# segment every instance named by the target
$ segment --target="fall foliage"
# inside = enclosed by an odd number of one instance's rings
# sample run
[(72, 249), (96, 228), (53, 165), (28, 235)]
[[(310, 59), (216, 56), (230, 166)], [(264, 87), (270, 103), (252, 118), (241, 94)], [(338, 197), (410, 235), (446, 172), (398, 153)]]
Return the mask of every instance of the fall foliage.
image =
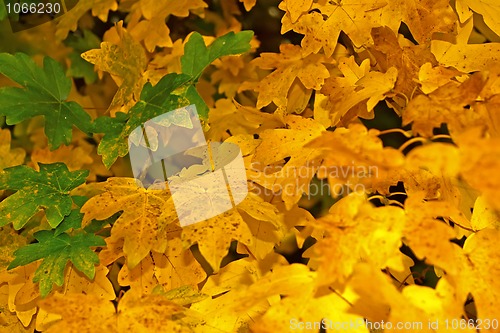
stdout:
[[(0, 332), (295, 332), (500, 332), (500, 29), (500, 5), (494, 0), (107, 0), (47, 1), (61, 5), (59, 14), (29, 13), (36, 1), (0, 0)], [(249, 193), (238, 205), (202, 222), (181, 226), (172, 189), (157, 183), (145, 187), (132, 173), (128, 142), (141, 143), (132, 132), (138, 127), (152, 135), (154, 146), (166, 138), (143, 124), (157, 116), (195, 104), (206, 141), (229, 143), (240, 147)], [(179, 171), (174, 177), (195, 177), (216, 168), (210, 156), (204, 162)], [(181, 112), (163, 126), (191, 126)], [(226, 185), (205, 194), (208, 199)]]

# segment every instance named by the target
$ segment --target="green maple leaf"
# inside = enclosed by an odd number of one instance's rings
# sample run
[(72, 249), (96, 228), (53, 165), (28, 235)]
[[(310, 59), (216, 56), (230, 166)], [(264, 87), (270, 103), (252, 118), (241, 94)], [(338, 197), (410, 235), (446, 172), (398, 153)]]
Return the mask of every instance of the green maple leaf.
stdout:
[(89, 279), (93, 279), (95, 275), (95, 265), (99, 263), (99, 259), (97, 255), (90, 247), (106, 245), (104, 239), (98, 236), (84, 232), (71, 236), (66, 233), (56, 235), (55, 230), (43, 230), (35, 233), (34, 236), (39, 243), (30, 244), (19, 249), (14, 252), (15, 258), (7, 268), (12, 269), (16, 267), (26, 265), (37, 260), (44, 259), (35, 273), (33, 281), (39, 282), (41, 295), (44, 297), (48, 295), (52, 289), (53, 285), (62, 286), (64, 282), (64, 271), (68, 261), (71, 261), (75, 268), (86, 275)]
[(253, 36), (253, 31), (242, 31), (237, 33), (231, 32), (218, 38), (207, 47), (204, 42), (202, 36), (196, 32), (192, 34), (185, 46), (184, 54), (181, 58), (182, 73), (189, 75), (195, 80), (199, 78), (205, 68), (211, 64), (215, 60), (223, 56), (240, 54), (250, 50), (250, 41)]
[(244, 31), (236, 34), (232, 32), (218, 38), (209, 46), (205, 46), (202, 37), (199, 33), (194, 33), (186, 44), (184, 55), (181, 60), (183, 74), (171, 73), (165, 76), (154, 86), (149, 83), (145, 84), (141, 93), (140, 100), (131, 108), (127, 114), (117, 113), (116, 118), (100, 117), (94, 123), (94, 133), (106, 133), (98, 146), (98, 152), (103, 158), (104, 165), (108, 168), (115, 162), (117, 158), (125, 156), (128, 152), (127, 138), (134, 129), (151, 119), (177, 109), (194, 104), (201, 119), (208, 119), (208, 107), (196, 90), (194, 85), (205, 68), (216, 59), (222, 56), (238, 54), (247, 51), (250, 47), (249, 43), (253, 35), (253, 31)]
[(119, 156), (124, 157), (128, 152), (128, 145), (127, 138), (134, 129), (140, 126), (148, 120), (171, 111), (190, 104), (188, 100), (182, 96), (173, 94), (174, 91), (189, 81), (190, 77), (180, 74), (171, 73), (164, 77), (153, 87), (149, 82), (144, 87), (141, 93), (140, 101), (133, 106), (126, 115), (122, 113), (117, 113), (115, 118), (105, 117), (99, 117), (94, 124), (94, 132), (106, 133), (98, 146), (98, 154), (102, 155), (104, 165), (108, 168), (114, 163)]
[(7, 16), (7, 12), (3, 2), (3, 0), (0, 0), (0, 21), (6, 18)]
[(67, 145), (71, 142), (73, 125), (88, 134), (91, 128), (91, 118), (78, 103), (65, 101), (71, 91), (72, 81), (65, 76), (62, 66), (54, 60), (48, 57), (44, 58), (43, 68), (38, 67), (28, 55), (20, 53), (13, 55), (3, 52), (0, 56), (0, 73), (21, 85), (24, 88), (10, 87), (0, 88), (0, 116), (6, 116), (6, 123), (10, 125), (17, 124), (27, 119), (41, 115), (45, 116), (45, 132), (52, 150), (63, 144)]
[(40, 173), (24, 165), (7, 168), (0, 175), (0, 189), (8, 189), (18, 191), (1, 202), (0, 203), (0, 227), (12, 223), (16, 230), (21, 229), (41, 208), (45, 208), (45, 213), (49, 223), (53, 228), (57, 227), (66, 215), (70, 214), (73, 201), (69, 194), (71, 190), (84, 183), (89, 171), (85, 170), (70, 172), (65, 164), (61, 163), (53, 164), (40, 164)]
[(81, 223), (83, 216), (83, 214), (79, 212), (80, 208), (72, 210), (70, 214), (63, 219), (63, 220), (55, 230), (55, 236), (58, 236), (71, 229), (75, 230), (81, 228)]

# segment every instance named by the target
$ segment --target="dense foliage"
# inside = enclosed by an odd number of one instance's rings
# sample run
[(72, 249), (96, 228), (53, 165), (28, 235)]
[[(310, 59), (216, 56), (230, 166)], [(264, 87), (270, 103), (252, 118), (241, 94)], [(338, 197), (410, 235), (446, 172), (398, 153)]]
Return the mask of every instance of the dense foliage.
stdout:
[[(407, 332), (499, 332), (500, 326), (500, 147), (500, 6), (493, 0), (280, 0), (98, 0), (62, 1), (63, 15), (13, 13), (15, 1), (0, 1), (0, 332), (286, 332), (290, 331)], [(132, 176), (127, 141), (133, 130), (154, 117), (195, 104), (208, 142), (236, 143), (241, 148), (248, 181), (248, 195), (238, 206), (203, 222), (181, 227), (170, 190), (153, 185), (146, 189)]]

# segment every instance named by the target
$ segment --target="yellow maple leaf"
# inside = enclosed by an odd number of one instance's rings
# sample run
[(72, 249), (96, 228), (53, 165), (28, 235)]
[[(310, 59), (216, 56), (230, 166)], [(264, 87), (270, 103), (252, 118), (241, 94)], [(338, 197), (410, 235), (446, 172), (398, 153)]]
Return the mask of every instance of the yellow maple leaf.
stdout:
[(258, 261), (254, 258), (249, 257), (235, 260), (223, 267), (217, 274), (209, 276), (201, 291), (205, 294), (213, 296), (191, 305), (190, 309), (199, 314), (204, 320), (200, 327), (194, 327), (194, 331), (202, 333), (207, 332), (234, 332), (240, 330), (248, 330), (249, 323), (263, 313), (267, 306), (265, 304), (250, 308), (241, 309), (235, 308), (242, 296), (240, 291), (246, 289), (256, 281), (263, 275), (270, 270), (273, 265), (286, 264), (278, 260), (283, 257), (275, 257), (270, 260)]
[[(389, 67), (385, 73), (374, 71), (370, 71), (370, 64), (369, 60), (364, 60), (360, 65), (356, 64), (354, 57), (348, 58), (340, 58), (338, 68), (343, 76), (341, 77), (331, 77), (326, 80), (324, 85), (321, 90), (321, 94), (328, 98), (315, 104), (315, 117), (322, 119), (331, 118), (328, 127), (337, 126), (342, 119), (346, 122), (358, 116), (367, 117), (363, 115), (372, 112), (376, 104), (388, 96), (392, 95), (392, 90), (398, 78), (398, 70), (394, 67)], [(353, 113), (348, 112), (353, 109), (357, 111)], [(359, 106), (359, 110), (355, 108)]]
[(429, 44), (433, 35), (437, 32), (442, 33), (455, 33), (455, 23), (457, 19), (456, 15), (450, 5), (449, 1), (445, 0), (389, 0), (387, 7), (383, 8), (383, 17), (381, 26), (386, 25), (390, 27), (394, 32), (398, 31), (401, 21), (406, 23), (414, 39), (420, 44)]
[(59, 18), (57, 25), (56, 35), (57, 39), (61, 40), (65, 39), (69, 31), (75, 31), (78, 26), (78, 22), (87, 11), (92, 10), (92, 15), (98, 17), (101, 21), (106, 22), (108, 19), (108, 15), (109, 11), (116, 11), (118, 8), (118, 4), (116, 0), (82, 0), (77, 2), (73, 8)]
[[(396, 332), (450, 332), (443, 322), (462, 323), (471, 318), (463, 332), (475, 332), (470, 323), (497, 319), (500, 303), (500, 256), (497, 249), (500, 238), (500, 76), (499, 55), (500, 7), (494, 0), (281, 0), (283, 42), (278, 53), (259, 53), (257, 39), (252, 40), (253, 55), (223, 57), (215, 62), (195, 86), (210, 109), (205, 133), (207, 140), (238, 144), (249, 180), (236, 190), (245, 189), (246, 199), (231, 209), (238, 191), (227, 193), (229, 184), (208, 177), (198, 186), (175, 187), (183, 180), (199, 177), (229, 161), (201, 152), (186, 155), (204, 161), (169, 177), (171, 191), (152, 187), (145, 189), (133, 178), (113, 178), (95, 184), (96, 177), (130, 174), (125, 158), (107, 172), (84, 134), (75, 132), (70, 146), (48, 152), (42, 122), (37, 118), (16, 126), (12, 132), (16, 140), (11, 144), (10, 130), (0, 130), (0, 169), (24, 163), (26, 153), (17, 147), (33, 146), (30, 164), (64, 162), (71, 169), (90, 168), (89, 184), (77, 188), (70, 194), (90, 197), (83, 209), (83, 228), (115, 216), (119, 217), (99, 231), (107, 234), (94, 281), (88, 279), (68, 264), (63, 284), (43, 301), (33, 278), (38, 262), (6, 271), (14, 249), (29, 241), (33, 232), (47, 227), (46, 221), (38, 215), (19, 236), (9, 228), (0, 228), (0, 332), (45, 332), (228, 332), (349, 331), (364, 333), (379, 331), (370, 324), (390, 323)], [(62, 62), (69, 48), (57, 47), (72, 29), (92, 29), (97, 18), (106, 22), (111, 10), (127, 16), (104, 34), (102, 47), (85, 53), (101, 76), (100, 84), (84, 86), (81, 96), (73, 91), (69, 98), (88, 109), (93, 119), (105, 113), (127, 112), (137, 99), (145, 81), (154, 84), (170, 72), (180, 73), (187, 31), (176, 24), (181, 21), (218, 35), (240, 30), (256, 16), (244, 13), (256, 5), (257, 0), (121, 0), (81, 0), (74, 9), (36, 32), (19, 32), (11, 49), (42, 40), (34, 51), (46, 51)], [(385, 114), (366, 125), (363, 119), (375, 118), (374, 106), (386, 103), (411, 130), (379, 130)], [(180, 228), (178, 217), (197, 216), (201, 199), (209, 202), (206, 213), (228, 210), (207, 220)], [(277, 10), (261, 2), (254, 12), (258, 19), (265, 9), (272, 18)], [(398, 149), (392, 148), (395, 131), (409, 139)], [(159, 140), (151, 127), (145, 126), (155, 150)], [(427, 280), (426, 270), (434, 269), (439, 281)], [(291, 264), (286, 260), (295, 255), (308, 264)], [(423, 285), (416, 285), (411, 275), (417, 273), (424, 277)], [(450, 134), (434, 135), (437, 129), (446, 127)], [(266, 37), (265, 50), (278, 39)], [(174, 209), (174, 198), (180, 204), (185, 211)], [(204, 36), (207, 46), (215, 38)], [(397, 329), (398, 322), (412, 325)], [(495, 326), (480, 331), (497, 332)], [(131, 140), (140, 145), (140, 138), (131, 136)]]
[(139, 185), (137, 179), (127, 178), (118, 178), (112, 177), (105, 182), (86, 185), (91, 189), (103, 192), (93, 197), (85, 203), (81, 210), (85, 215), (82, 222), (83, 227), (87, 225), (94, 219), (99, 220), (107, 219), (119, 211), (124, 211), (113, 225), (110, 236), (114, 239), (124, 238), (123, 250), (126, 256), (128, 266), (132, 269), (153, 250), (160, 253), (166, 251), (167, 238), (165, 234), (165, 228), (167, 224), (176, 220), (166, 221), (161, 217), (163, 210), (173, 210), (173, 204), (170, 199), (170, 193), (165, 190), (151, 188), (145, 189)]
[(445, 66), (450, 66), (465, 73), (485, 70), (499, 62), (500, 47), (500, 43), (467, 44), (473, 28), (473, 20), (469, 19), (456, 37), (456, 41), (450, 40), (432, 40), (431, 45), (431, 51), (435, 56), (438, 62)]
[(47, 147), (43, 148), (35, 148), (31, 155), (31, 161), (35, 166), (35, 170), (39, 171), (39, 163), (47, 164), (52, 163), (61, 162), (65, 163), (70, 171), (84, 169), (84, 166), (93, 163), (93, 159), (89, 156), (92, 151), (92, 146), (90, 145), (82, 147), (76, 147), (72, 145), (67, 146), (61, 146), (55, 150), (51, 150)]
[(318, 137), (306, 145), (306, 148), (313, 148), (319, 151), (316, 157), (321, 159), (321, 164), (318, 168), (317, 178), (327, 179), (330, 187), (328, 193), (333, 196), (343, 193), (344, 189), (342, 185), (348, 185), (352, 190), (360, 187), (364, 191), (369, 192), (377, 182), (383, 179), (393, 171), (399, 170), (404, 164), (404, 159), (401, 152), (391, 147), (384, 147), (382, 141), (378, 136), (380, 131), (373, 129), (368, 130), (363, 124), (355, 123), (346, 128), (338, 128), (334, 131), (325, 131)]
[(32, 321), (33, 317), (37, 311), (37, 301), (40, 295), (38, 287), (32, 280), (39, 263), (34, 262), (25, 266), (19, 267), (9, 271), (5, 271), (0, 272), (1, 280), (8, 285), (8, 310), (15, 313), (20, 321), (24, 326), (28, 326)]
[(289, 15), (292, 23), (296, 23), (300, 16), (310, 10), (313, 3), (313, 0), (302, 0), (298, 1), (290, 0), (284, 0), (280, 3), (279, 8), (285, 11), (286, 11), (287, 15)]
[(475, 105), (476, 110), (482, 117), (491, 137), (500, 137), (500, 113), (497, 111), (500, 105), (500, 66), (496, 65), (489, 68), (487, 72), (483, 72), (488, 78), (483, 89), (479, 100)]
[[(214, 269), (218, 270), (221, 260), (228, 251), (231, 240), (237, 240), (244, 244), (256, 255), (263, 256), (269, 252), (262, 254), (262, 250), (253, 240), (264, 236), (265, 231), (276, 229), (277, 220), (276, 209), (272, 204), (263, 201), (258, 195), (245, 191), (245, 199), (237, 204), (236, 208), (227, 207), (227, 202), (230, 198), (224, 199), (229, 191), (225, 183), (217, 183), (208, 174), (203, 177), (207, 181), (202, 190), (198, 187), (185, 187), (191, 192), (178, 197), (177, 203), (183, 206), (180, 218), (193, 216), (193, 207), (199, 204), (200, 195), (208, 205), (207, 212), (210, 208), (214, 214), (209, 214), (214, 217), (198, 223), (184, 227), (182, 237), (185, 247), (198, 243), (200, 252)], [(200, 167), (203, 173), (209, 167), (201, 165), (195, 165), (182, 172), (179, 179), (196, 176)], [(262, 231), (259, 229), (251, 231), (248, 225), (252, 223), (257, 226), (262, 226)], [(177, 181), (177, 177), (173, 176), (171, 186)], [(236, 193), (237, 189), (231, 188), (232, 196)], [(194, 214), (199, 214), (195, 209)]]
[(458, 174), (460, 167), (458, 162), (459, 158), (458, 149), (454, 146), (449, 144), (437, 142), (426, 144), (413, 149), (407, 154), (406, 163), (412, 166), (417, 166), (423, 169), (427, 170), (436, 175), (443, 175), (453, 177)]
[(126, 113), (138, 99), (143, 86), (143, 80), (142, 75), (146, 67), (146, 57), (143, 47), (136, 41), (131, 36), (123, 27), (123, 22), (120, 22), (116, 27), (108, 31), (106, 37), (112, 41), (105, 41), (101, 43), (101, 48), (90, 50), (82, 54), (82, 58), (95, 65), (97, 71), (110, 73), (119, 87), (108, 110), (112, 116), (119, 111)]
[(272, 102), (280, 107), (286, 106), (286, 100), (294, 80), (299, 79), (306, 89), (312, 89), (319, 90), (323, 84), (325, 79), (329, 77), (330, 73), (324, 63), (328, 63), (332, 61), (321, 55), (302, 55), (300, 46), (288, 44), (281, 44), (279, 54), (269, 53), (262, 53), (260, 57), (252, 61), (254, 65), (262, 69), (275, 69), (272, 73), (268, 75), (259, 82), (246, 82), (240, 88), (240, 90), (252, 89), (259, 92), (257, 104), (258, 109), (268, 105)]
[(370, 332), (363, 322), (362, 316), (351, 313), (351, 307), (343, 298), (333, 293), (326, 295), (317, 296), (311, 293), (293, 297), (286, 297), (279, 303), (274, 305), (260, 318), (251, 326), (252, 332), (260, 333), (283, 332), (288, 330), (316, 332), (320, 328), (324, 328), (331, 331), (342, 330), (359, 333), (366, 333)]
[(2, 284), (0, 287), (0, 329), (2, 332), (17, 333), (29, 333), (34, 332), (35, 328), (35, 322), (31, 321), (27, 326), (23, 325), (23, 322), (19, 319), (17, 313), (9, 311), (8, 303), (9, 293), (9, 284)]
[[(294, 115), (285, 116), (286, 128), (270, 129), (259, 133), (259, 142), (251, 161), (249, 179), (267, 189), (263, 194), (271, 192), (282, 197), (286, 205), (287, 209), (291, 209), (294, 204), (298, 202), (302, 195), (309, 192), (309, 184), (315, 173), (317, 167), (314, 161), (317, 156), (316, 149), (304, 147), (309, 142), (320, 135), (325, 129), (321, 124), (313, 120)], [(285, 158), (289, 160), (284, 163)]]
[[(254, 238), (252, 243), (245, 246), (246, 250), (241, 252), (248, 252), (255, 257), (259, 259), (263, 259), (271, 253), (273, 253), (274, 246), (279, 242), (282, 235), (280, 232), (280, 227), (283, 228), (283, 223), (282, 219), (278, 214), (277, 208), (271, 203), (265, 201), (260, 197), (254, 193), (249, 193), (250, 200), (245, 200), (238, 205), (238, 207)], [(238, 244), (241, 249), (243, 245)]]
[(156, 16), (146, 20), (141, 20), (142, 16), (141, 11), (133, 11), (130, 17), (130, 21), (127, 26), (131, 36), (140, 43), (142, 40), (147, 51), (153, 53), (156, 47), (172, 47), (173, 43), (170, 36), (170, 30), (166, 23), (165, 17)]
[(378, 66), (383, 72), (388, 71), (389, 68), (394, 67), (398, 70), (398, 76), (394, 88), (395, 93), (404, 95), (402, 101), (395, 98), (401, 99), (401, 96), (394, 97), (401, 108), (406, 107), (406, 101), (411, 98), (417, 85), (416, 81), (420, 67), (426, 63), (437, 65), (434, 55), (430, 51), (425, 45), (416, 45), (401, 36), (398, 37), (392, 30), (387, 27), (375, 28), (372, 31), (372, 37), (374, 41), (374, 46), (370, 48), (370, 52), (374, 57)]
[(183, 249), (180, 237), (182, 229), (174, 224), (170, 224), (167, 228), (167, 249), (165, 253), (158, 253), (153, 251), (141, 261), (139, 265), (130, 270), (127, 265), (123, 266), (118, 275), (118, 281), (121, 286), (129, 286), (134, 290), (138, 289), (144, 294), (150, 294), (156, 285), (160, 284), (165, 291), (188, 285), (195, 286), (206, 278), (206, 274), (199, 263), (195, 259), (190, 249)]
[(450, 82), (455, 78), (463, 75), (462, 73), (455, 69), (442, 66), (434, 66), (429, 62), (422, 65), (419, 70), (418, 75), (418, 83), (420, 86), (420, 88), (424, 94), (428, 94), (434, 91), (438, 88)]
[(170, 15), (181, 17), (186, 17), (191, 13), (198, 15), (203, 16), (204, 10), (208, 5), (202, 0), (183, 0), (179, 1), (171, 0), (160, 1), (148, 0), (141, 0), (133, 3), (131, 7), (127, 26), (130, 33), (137, 42), (143, 42), (149, 52), (154, 52), (156, 47), (172, 47), (173, 44), (170, 35), (170, 28), (165, 24)]
[[(449, 241), (455, 238), (455, 232), (451, 226), (437, 219), (441, 217), (449, 218), (451, 205), (447, 202), (441, 201), (423, 201), (424, 194), (421, 192), (408, 197), (405, 202), (405, 209), (407, 216), (407, 221), (404, 233), (406, 243), (412, 250), (418, 259), (425, 259), (429, 263), (444, 269), (451, 274), (457, 274), (460, 270), (460, 247), (456, 244)], [(430, 234), (428, 230), (434, 230)]]
[(210, 128), (207, 134), (207, 137), (215, 141), (220, 141), (234, 135), (253, 133), (258, 133), (267, 128), (270, 128), (274, 126), (279, 126), (279, 121), (271, 114), (261, 112), (257, 109), (242, 105), (234, 100), (224, 99), (220, 99), (215, 103), (215, 108), (211, 108), (209, 114), (209, 124)]
[(246, 11), (250, 11), (255, 5), (257, 0), (238, 0), (243, 3)]
[(57, 293), (63, 294), (76, 293), (92, 294), (107, 300), (114, 300), (116, 296), (112, 283), (108, 278), (109, 269), (103, 265), (96, 266), (96, 274), (92, 281), (78, 271), (71, 265), (65, 270), (65, 280), (62, 287), (55, 289)]
[[(500, 286), (497, 277), (500, 258), (495, 246), (500, 240), (500, 230), (489, 228), (485, 228), (468, 237), (462, 249), (454, 244), (449, 248), (450, 242), (443, 242), (444, 239), (449, 239), (449, 237), (441, 238), (441, 242), (437, 242), (440, 251), (448, 251), (438, 253), (434, 236), (429, 239), (429, 235), (425, 236), (423, 232), (421, 236), (427, 238), (427, 240), (422, 239), (422, 245), (428, 250), (428, 258), (440, 261), (439, 266), (443, 268), (444, 275), (441, 279), (448, 282), (454, 287), (452, 291), (456, 299), (455, 303), (461, 305), (472, 295), (477, 317), (481, 321), (496, 315), (496, 310), (499, 305), (499, 294)], [(483, 330), (489, 332), (495, 332), (495, 328), (488, 327)], [(448, 248), (443, 247), (446, 243)]]
[[(38, 303), (40, 296), (38, 285), (32, 281), (36, 269), (40, 264), (35, 262), (26, 266), (16, 268), (6, 274), (3, 280), (8, 284), (8, 293), (9, 297), (8, 306), (11, 312), (15, 312), (24, 326), (32, 326), (35, 322), (32, 318), (36, 313), (36, 330), (44, 331), (48, 325), (59, 318), (56, 316), (52, 315), (43, 309), (38, 308)], [(91, 280), (80, 272), (74, 269), (71, 264), (65, 269), (64, 283), (62, 286), (55, 289), (53, 294), (62, 296), (70, 294), (79, 293), (90, 294), (103, 299), (110, 300), (114, 300), (116, 296), (112, 285), (110, 281), (107, 277), (108, 269), (102, 265), (96, 267), (96, 273), (94, 279)]]
[(234, 98), (240, 88), (240, 85), (245, 81), (253, 81), (258, 79), (256, 69), (254, 63), (248, 61), (248, 59), (244, 56), (226, 56), (216, 60), (213, 64), (216, 68), (211, 75), (211, 82), (214, 84), (218, 84), (218, 92), (222, 94), (223, 92), (227, 98)]
[[(76, 270), (71, 264), (66, 270), (63, 286), (56, 289), (55, 295), (62, 296), (77, 294), (92, 295), (99, 298), (99, 299), (112, 301), (116, 299), (115, 291), (112, 283), (107, 276), (109, 272), (108, 268), (102, 265), (96, 266), (96, 273), (94, 279), (91, 280)], [(43, 308), (38, 308), (36, 319), (36, 329), (40, 331), (44, 331), (54, 323), (60, 319), (61, 317)], [(21, 288), (20, 294), (23, 290)]]
[(373, 45), (370, 35), (371, 29), (376, 27), (387, 26), (396, 33), (399, 29), (401, 22), (406, 22), (414, 38), (421, 44), (429, 43), (434, 32), (449, 33), (454, 31), (456, 16), (447, 0), (432, 1), (400, 0), (376, 1), (361, 3), (353, 0), (333, 1), (315, 0), (317, 1), (284, 1), (280, 3), (279, 8), (287, 12), (282, 20), (282, 33), (292, 30), (304, 35), (301, 45), (308, 52), (318, 53), (322, 47), (327, 57), (333, 53), (341, 30), (350, 38), (356, 47)]
[[(326, 231), (325, 238), (319, 240), (311, 249), (319, 262), (317, 283), (324, 284), (336, 282), (344, 283), (350, 275), (358, 262), (367, 262), (380, 269), (391, 268), (398, 272), (405, 269), (399, 250), (402, 244), (403, 230), (406, 222), (404, 211), (398, 207), (388, 206), (375, 208), (367, 201), (365, 196), (357, 193), (352, 193), (334, 204), (329, 210), (329, 214), (317, 220), (314, 224)], [(342, 257), (342, 260), (332, 262), (330, 258)]]
[(324, 130), (321, 125), (310, 119), (305, 119), (301, 116), (290, 115), (285, 118), (286, 124), (286, 128), (271, 129), (265, 131), (259, 135), (261, 142), (257, 148), (255, 153), (254, 160), (267, 165), (282, 161), (284, 158), (292, 156), (294, 151), (298, 149), (318, 135)]
[(500, 36), (500, 7), (495, 0), (457, 0), (457, 9), (460, 8), (460, 13), (464, 13), (462, 15), (461, 22), (463, 22), (471, 16), (466, 15), (471, 10), (483, 16), (484, 21), (490, 29)]
[(18, 248), (26, 244), (27, 240), (25, 237), (18, 235), (15, 231), (11, 226), (8, 225), (0, 228), (0, 272), (3, 272), (14, 258), (13, 252)]
[[(444, 279), (440, 280), (435, 289), (426, 286), (410, 285), (405, 287), (400, 291), (401, 286), (395, 286), (387, 276), (366, 263), (361, 263), (356, 266), (353, 276), (348, 286), (358, 295), (350, 312), (361, 315), (367, 319), (366, 326), (373, 331), (383, 323), (385, 328), (391, 327), (393, 331), (404, 332), (445, 332), (445, 321), (451, 322), (460, 320), (463, 308), (459, 303), (455, 293), (454, 285)], [(474, 332), (464, 328), (463, 332)]]
[(118, 276), (118, 281), (121, 286), (129, 286), (134, 290), (138, 290), (144, 294), (148, 294), (152, 292), (155, 286), (162, 285), (167, 290), (169, 290), (188, 285), (196, 285), (204, 280), (206, 274), (200, 265), (195, 259), (189, 249), (178, 255), (170, 255), (153, 252), (139, 263), (132, 271), (125, 264), (122, 268)]
[[(500, 285), (499, 281), (496, 277), (500, 274), (500, 257), (497, 250), (497, 245), (500, 240), (500, 230), (496, 229), (486, 228), (467, 238), (463, 248), (464, 257), (463, 264), (463, 269), (466, 273), (458, 276), (461, 285), (459, 289), (462, 297), (466, 296), (469, 291), (473, 296), (477, 311), (478, 319), (495, 318), (499, 305)], [(496, 329), (490, 328), (485, 331), (493, 331)]]
[(277, 267), (250, 286), (240, 292), (241, 300), (232, 307), (250, 309), (262, 304), (270, 303), (271, 305), (261, 317), (256, 319), (251, 327), (251, 332), (281, 332), (293, 330), (304, 331), (316, 331), (322, 327), (317, 324), (322, 324), (323, 328), (330, 328), (326, 325), (332, 325), (330, 329), (339, 329), (333, 325), (337, 323), (351, 323), (355, 324), (349, 327), (349, 331), (361, 333), (369, 332), (362, 323), (362, 317), (348, 313), (350, 306), (346, 300), (330, 290), (326, 291), (319, 291), (315, 285), (316, 272), (311, 272), (308, 267), (298, 264), (292, 264), (281, 267)]
[[(185, 248), (197, 243), (201, 253), (216, 273), (219, 270), (221, 261), (227, 255), (232, 239), (251, 247), (254, 242), (254, 237), (246, 221), (243, 219), (241, 211), (251, 214), (253, 209), (259, 209), (254, 205), (247, 205), (246, 201), (257, 200), (254, 196), (250, 195), (237, 207), (204, 221), (184, 227), (182, 233), (182, 243)], [(265, 217), (261, 217), (260, 220)]]
[(159, 295), (139, 295), (129, 290), (119, 301), (118, 310), (114, 307), (112, 302), (105, 300), (94, 295), (74, 294), (63, 296), (55, 295), (40, 302), (40, 306), (47, 311), (58, 315), (62, 318), (49, 327), (45, 332), (63, 332), (74, 333), (79, 332), (92, 333), (98, 331), (102, 331), (114, 333), (130, 331), (131, 332), (144, 333), (153, 331), (164, 332), (189, 332), (188, 328), (183, 325), (181, 321), (176, 322), (185, 310), (182, 306), (178, 305)]
[(500, 215), (488, 203), (483, 196), (479, 196), (475, 201), (472, 215), (471, 220), (471, 225), (474, 230), (480, 230), (488, 228), (500, 229)]
[[(211, 296), (219, 296), (231, 290), (236, 291), (249, 286), (259, 279), (266, 271), (262, 269), (257, 261), (254, 258), (248, 257), (232, 261), (227, 265), (220, 269), (220, 271), (216, 274), (209, 276), (205, 284), (203, 285), (202, 292)], [(271, 267), (267, 267), (268, 270)]]
[(368, 45), (371, 43), (370, 32), (373, 27), (381, 26), (381, 14), (387, 3), (386, 1), (374, 1), (361, 3), (354, 0), (330, 1), (325, 1), (319, 0), (312, 3), (309, 1), (301, 1), (291, 5), (292, 1), (284, 1), (280, 3), (279, 8), (286, 11), (282, 19), (282, 27), (281, 32), (284, 33), (291, 30), (304, 35), (301, 44), (306, 53), (317, 53), (323, 48), (324, 52), (328, 57), (332, 55), (337, 45), (337, 42), (341, 31), (345, 32), (351, 39), (356, 46)]
[[(399, 180), (404, 182), (406, 193), (410, 196), (420, 191), (426, 191), (424, 198), (428, 200), (433, 200), (437, 199), (450, 205), (448, 213), (449, 218), (458, 226), (464, 230), (469, 230), (471, 227), (469, 220), (471, 216), (471, 209), (477, 195), (474, 190), (459, 178), (461, 160), (459, 149), (455, 146), (449, 144), (434, 142), (417, 147), (408, 153), (405, 166), (400, 175)], [(462, 237), (457, 234), (457, 238)]]
[(238, 270), (233, 270), (238, 266), (233, 265), (233, 269), (226, 271), (225, 278), (231, 273), (239, 273), (233, 277), (237, 280), (236, 286), (230, 286), (229, 291), (212, 301), (206, 300), (195, 305), (194, 310), (207, 314), (207, 318), (214, 318), (208, 322), (223, 332), (233, 332), (243, 328), (248, 329), (249, 324), (256, 321), (269, 307), (268, 299), (276, 302), (280, 293), (284, 295), (303, 294), (303, 287), (313, 281), (314, 273), (310, 272), (307, 267), (298, 264), (281, 266), (273, 268), (276, 272), (268, 274), (258, 270), (254, 263), (252, 266), (247, 263), (240, 263), (240, 265), (245, 264), (245, 268), (253, 271), (251, 275), (247, 272)]
[(145, 74), (152, 77), (157, 79), (152, 80), (153, 85), (160, 80), (163, 76), (173, 72), (177, 73), (181, 73), (181, 64), (180, 59), (184, 52), (184, 44), (182, 39), (177, 39), (172, 46), (161, 51), (158, 51), (153, 54), (153, 57), (148, 64), (148, 69)]
[(185, 17), (189, 16), (190, 12), (201, 15), (203, 14), (203, 9), (209, 6), (202, 0), (183, 0), (179, 1), (173, 0), (167, 0), (162, 2), (158, 2), (154, 0), (140, 0), (137, 4), (140, 8), (143, 15), (147, 19), (157, 16), (167, 17), (168, 15), (172, 15), (180, 17)]
[(461, 84), (454, 82), (450, 82), (439, 88), (427, 95), (419, 95), (412, 99), (403, 113), (403, 126), (413, 122), (412, 129), (414, 133), (429, 137), (433, 135), (433, 129), (441, 126), (442, 123), (446, 123), (452, 136), (456, 133), (462, 131), (467, 127), (477, 125), (482, 122), (481, 115), (474, 111), (474, 103), (486, 83), (481, 73), (477, 73)]
[(482, 132), (481, 128), (472, 128), (457, 137), (457, 143), (459, 147), (460, 155), (461, 160), (467, 162), (460, 165), (460, 171), (465, 180), (474, 188), (482, 192), (489, 204), (496, 210), (500, 210), (500, 177), (497, 171), (500, 166), (500, 139), (497, 137), (489, 137)]
[(23, 267), (19, 267), (11, 271), (6, 270), (8, 265), (14, 258), (13, 252), (27, 243), (27, 238), (17, 234), (11, 226), (5, 226), (0, 229), (0, 323), (0, 327), (4, 327), (4, 330), (11, 332), (27, 332), (34, 329), (32, 318), (36, 311), (36, 304), (32, 301), (35, 297), (26, 302), (31, 304), (23, 304), (19, 301), (15, 302), (18, 292), (26, 285), (33, 285), (33, 282), (27, 280), (28, 276), (32, 278), (37, 266), (36, 262)]

